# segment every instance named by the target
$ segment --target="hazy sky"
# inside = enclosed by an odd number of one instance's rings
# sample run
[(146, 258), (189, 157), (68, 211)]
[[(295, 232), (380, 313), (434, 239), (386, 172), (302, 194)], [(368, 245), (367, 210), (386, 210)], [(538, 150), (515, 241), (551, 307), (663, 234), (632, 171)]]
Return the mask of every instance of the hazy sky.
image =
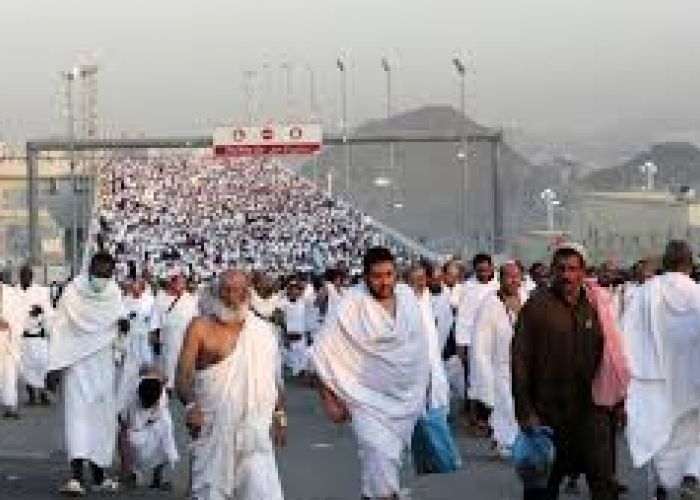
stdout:
[(405, 109), (427, 103), (457, 103), (457, 83), (450, 59), (458, 52), (470, 58), (469, 111), (487, 124), (513, 124), (537, 132), (552, 130), (587, 133), (627, 128), (661, 133), (700, 130), (700, 64), (700, 3), (696, 0), (149, 0), (0, 0), (0, 133), (12, 139), (57, 130), (60, 104), (58, 71), (92, 54), (100, 64), (100, 115), (105, 125), (162, 134), (204, 130), (208, 122), (244, 115), (242, 72), (268, 65), (256, 81), (257, 115), (285, 115), (281, 62), (288, 61), (296, 67), (292, 77), (293, 111), (306, 114), (309, 108), (309, 65), (315, 71), (318, 100), (325, 123), (335, 125), (339, 121), (337, 56), (346, 53), (351, 70), (350, 109), (352, 122), (385, 113), (384, 80), (379, 58), (387, 54), (395, 67), (395, 109)]

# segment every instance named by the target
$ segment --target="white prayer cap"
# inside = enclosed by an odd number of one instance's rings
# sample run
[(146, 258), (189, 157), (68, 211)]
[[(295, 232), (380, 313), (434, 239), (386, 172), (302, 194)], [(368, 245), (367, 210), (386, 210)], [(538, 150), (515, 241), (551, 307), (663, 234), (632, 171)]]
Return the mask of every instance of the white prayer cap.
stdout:
[(555, 253), (564, 250), (569, 250), (574, 252), (580, 256), (583, 261), (585, 266), (588, 262), (588, 253), (586, 249), (582, 244), (575, 242), (568, 241), (559, 244), (555, 249)]

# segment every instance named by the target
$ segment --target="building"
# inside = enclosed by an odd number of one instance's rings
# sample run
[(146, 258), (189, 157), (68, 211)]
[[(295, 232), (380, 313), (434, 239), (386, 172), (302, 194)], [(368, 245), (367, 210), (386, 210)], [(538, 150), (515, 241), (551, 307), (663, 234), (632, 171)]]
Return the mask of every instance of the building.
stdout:
[(612, 260), (624, 265), (629, 265), (637, 260), (661, 254), (669, 239), (687, 239), (696, 249), (700, 250), (700, 205), (691, 190), (685, 190), (679, 194), (665, 191), (650, 191), (596, 192), (579, 193), (570, 201), (570, 232), (573, 239), (582, 243), (588, 248), (592, 260), (597, 263), (607, 260)]
[[(71, 174), (70, 162), (67, 153), (48, 152), (41, 155), (38, 161), (38, 185), (39, 229), (43, 264), (63, 264), (71, 258), (73, 221), (75, 217), (78, 236), (78, 247), (80, 252), (82, 238), (89, 221), (91, 182), (90, 176), (85, 174), (85, 162), (77, 161), (75, 180)], [(27, 166), (25, 151), (21, 148), (16, 148), (0, 143), (0, 263), (14, 267), (26, 261), (29, 255), (28, 246)]]

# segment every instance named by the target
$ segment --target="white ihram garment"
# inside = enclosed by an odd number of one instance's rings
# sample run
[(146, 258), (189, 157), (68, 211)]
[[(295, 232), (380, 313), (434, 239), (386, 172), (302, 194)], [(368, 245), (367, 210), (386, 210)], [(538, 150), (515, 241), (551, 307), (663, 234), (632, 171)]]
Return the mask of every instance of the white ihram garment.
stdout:
[[(53, 309), (51, 305), (50, 292), (49, 288), (36, 285), (32, 285), (24, 291), (20, 286), (14, 288), (19, 309), (18, 313), (22, 318), (22, 330), (20, 368), (21, 378), (33, 388), (44, 389), (49, 360), (48, 346), (50, 331), (50, 325)], [(34, 305), (42, 307), (43, 312), (38, 318), (30, 318), (29, 313)], [(43, 325), (45, 337), (39, 336)], [(25, 331), (28, 336), (24, 336)]]
[(438, 346), (440, 353), (443, 351), (455, 322), (455, 318), (450, 301), (449, 294), (443, 289), (440, 294), (432, 295), (430, 298), (435, 318), (439, 341)]
[(511, 447), (518, 433), (512, 394), (511, 359), (511, 343), (514, 332), (513, 326), (517, 316), (509, 313), (498, 295), (489, 295), (483, 302), (476, 320), (475, 335), (473, 341), (474, 363), (471, 380), (474, 398), (493, 408), (490, 419), (494, 440), (503, 447)]
[(288, 341), (288, 346), (285, 350), (285, 365), (290, 371), (293, 376), (296, 376), (308, 368), (308, 347), (306, 339), (307, 319), (307, 304), (303, 298), (300, 298), (294, 302), (287, 301), (283, 304), (282, 309), (284, 313), (287, 332), (301, 334), (301, 340)]
[(441, 408), (449, 411), (450, 396), (449, 386), (441, 354), (441, 350), (439, 344), (439, 336), (436, 325), (436, 321), (431, 299), (430, 292), (426, 290), (418, 298), (428, 345), (428, 350), (430, 366), (430, 385), (429, 406), (432, 408)]
[(627, 308), (622, 321), (632, 376), (627, 403), (628, 421), (627, 434), (634, 465), (640, 467), (653, 459), (662, 484), (669, 488), (677, 487), (684, 475), (700, 476), (700, 363), (700, 287), (687, 276), (679, 273), (667, 273), (652, 279), (637, 290)]
[(67, 452), (70, 459), (87, 459), (103, 468), (111, 465), (115, 449), (117, 414), (115, 399), (115, 372), (114, 343), (117, 337), (117, 321), (125, 317), (120, 288), (112, 280), (104, 292), (97, 294), (91, 290), (87, 276), (79, 275), (67, 288), (57, 308), (49, 345), (49, 370), (63, 370), (64, 407), (65, 415), (64, 420)]
[(163, 312), (161, 322), (161, 340), (163, 344), (164, 366), (163, 368), (167, 379), (167, 387), (171, 388), (174, 386), (175, 374), (186, 331), (191, 321), (197, 313), (197, 298), (185, 291), (171, 309)]
[(17, 298), (12, 287), (0, 285), (0, 315), (9, 325), (9, 330), (0, 330), (0, 406), (16, 409), (18, 405), (18, 383), (21, 349), (21, 337), (23, 322), (19, 310)]
[(470, 346), (472, 343), (473, 331), (477, 313), (481, 304), (485, 297), (496, 292), (498, 288), (498, 283), (494, 280), (487, 283), (482, 283), (474, 281), (466, 282), (464, 286), (459, 300), (457, 316), (455, 327), (455, 341), (458, 346)]
[(145, 366), (152, 365), (154, 361), (149, 336), (149, 329), (151, 322), (151, 315), (153, 311), (153, 298), (144, 294), (140, 298), (124, 297), (125, 308), (130, 317), (130, 328), (125, 340), (125, 351), (120, 369), (118, 373), (117, 406), (118, 412), (125, 410), (137, 389), (140, 377), (139, 372)]
[(134, 469), (144, 473), (158, 466), (168, 464), (172, 467), (179, 458), (174, 437), (173, 422), (168, 406), (168, 397), (164, 391), (154, 408), (148, 409), (141, 407), (138, 396), (134, 397), (129, 405), (127, 412), (127, 433)]
[(312, 351), (313, 363), (322, 382), (346, 404), (351, 415), (353, 430), (358, 442), (361, 471), (362, 495), (373, 498), (399, 493), (399, 472), (402, 451), (408, 446), (416, 421), (424, 410), (430, 369), (427, 338), (418, 302), (412, 290), (404, 285), (398, 285), (395, 292), (396, 316), (392, 317), (371, 295), (363, 283), (348, 291), (338, 309), (337, 315), (326, 322)]
[(193, 461), (192, 466), (192, 497), (197, 500), (279, 500), (283, 498), (270, 433), (270, 428), (278, 394), (277, 379), (278, 354), (276, 338), (270, 325), (250, 312), (246, 317), (245, 323), (234, 350), (222, 361), (195, 374), (195, 400), (202, 410), (205, 420), (199, 436), (192, 444)]

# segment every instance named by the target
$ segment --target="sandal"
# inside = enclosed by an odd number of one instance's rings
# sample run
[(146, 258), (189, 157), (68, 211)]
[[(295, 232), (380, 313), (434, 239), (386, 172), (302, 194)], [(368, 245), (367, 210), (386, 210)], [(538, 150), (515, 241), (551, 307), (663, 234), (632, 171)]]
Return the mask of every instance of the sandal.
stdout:
[(120, 487), (119, 482), (113, 479), (105, 478), (101, 484), (92, 486), (92, 490), (95, 492), (102, 493), (115, 493), (119, 491)]
[(79, 481), (75, 479), (70, 479), (59, 490), (60, 494), (67, 496), (74, 497), (83, 497), (86, 493), (85, 489)]

